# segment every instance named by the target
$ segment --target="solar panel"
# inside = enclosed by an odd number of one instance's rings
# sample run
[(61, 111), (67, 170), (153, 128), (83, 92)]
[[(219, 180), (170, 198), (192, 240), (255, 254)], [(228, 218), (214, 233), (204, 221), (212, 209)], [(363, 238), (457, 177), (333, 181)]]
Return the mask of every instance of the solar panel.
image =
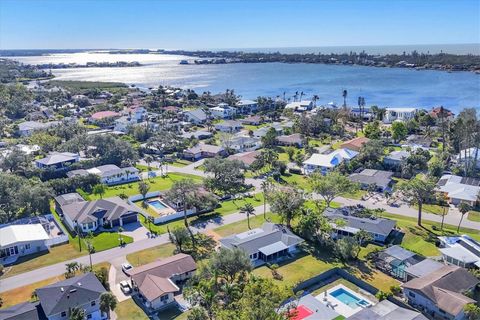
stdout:
[(461, 183), (464, 184), (474, 186), (480, 186), (480, 179), (473, 178), (469, 177), (464, 177), (461, 179)]
[(462, 240), (461, 239), (458, 243), (463, 247), (465, 248), (479, 257), (480, 257), (480, 251), (476, 249), (464, 241)]

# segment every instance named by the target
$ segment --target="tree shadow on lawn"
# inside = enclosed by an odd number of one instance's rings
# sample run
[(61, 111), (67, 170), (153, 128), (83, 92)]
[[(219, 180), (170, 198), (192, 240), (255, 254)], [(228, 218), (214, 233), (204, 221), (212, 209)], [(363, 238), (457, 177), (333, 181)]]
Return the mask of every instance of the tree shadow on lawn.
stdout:
[(213, 223), (218, 225), (220, 226), (223, 222), (224, 221), (223, 216), (218, 213), (214, 212), (206, 214), (203, 214), (194, 218), (194, 219), (190, 220), (190, 225), (194, 226), (196, 228), (201, 229), (205, 229), (209, 223)]

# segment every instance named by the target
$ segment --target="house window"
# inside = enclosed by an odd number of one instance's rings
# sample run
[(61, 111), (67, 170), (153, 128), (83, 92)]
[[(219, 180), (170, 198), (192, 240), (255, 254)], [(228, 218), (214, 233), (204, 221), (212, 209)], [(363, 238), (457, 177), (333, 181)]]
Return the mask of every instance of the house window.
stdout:
[(168, 295), (165, 295), (163, 296), (159, 299), (163, 302), (167, 300), (168, 300)]
[(415, 294), (412, 292), (410, 292), (407, 294), (411, 297), (415, 298)]
[(61, 314), (61, 317), (66, 317), (66, 313), (64, 310)]
[(30, 244), (26, 244), (25, 247), (26, 250), (28, 250), (32, 247), (31, 246)]
[(91, 306), (95, 306), (96, 305), (96, 301), (92, 301), (91, 304)]

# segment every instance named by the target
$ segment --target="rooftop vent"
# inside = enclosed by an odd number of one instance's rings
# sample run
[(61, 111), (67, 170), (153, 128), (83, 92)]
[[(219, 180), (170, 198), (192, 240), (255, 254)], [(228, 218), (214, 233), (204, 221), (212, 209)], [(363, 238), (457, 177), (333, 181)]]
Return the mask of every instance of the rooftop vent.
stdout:
[(82, 283), (81, 282), (77, 282), (78, 287), (79, 286), (82, 286)]
[(61, 292), (64, 292), (64, 288), (62, 287), (60, 288)]
[(72, 289), (68, 292), (73, 293), (77, 291), (78, 290), (74, 289)]

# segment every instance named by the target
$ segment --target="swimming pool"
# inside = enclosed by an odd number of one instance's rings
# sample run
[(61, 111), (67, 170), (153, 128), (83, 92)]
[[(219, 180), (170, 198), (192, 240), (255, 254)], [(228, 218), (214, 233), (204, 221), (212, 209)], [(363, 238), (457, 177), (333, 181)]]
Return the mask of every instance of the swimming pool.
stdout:
[(331, 294), (330, 295), (346, 305), (353, 309), (360, 307), (365, 307), (371, 304), (367, 302), (367, 301), (363, 299), (356, 296), (343, 288), (339, 288), (334, 291), (329, 293)]
[(152, 206), (156, 209), (161, 210), (167, 208), (167, 206), (163, 204), (160, 200), (151, 200), (153, 201), (148, 201), (148, 204)]

